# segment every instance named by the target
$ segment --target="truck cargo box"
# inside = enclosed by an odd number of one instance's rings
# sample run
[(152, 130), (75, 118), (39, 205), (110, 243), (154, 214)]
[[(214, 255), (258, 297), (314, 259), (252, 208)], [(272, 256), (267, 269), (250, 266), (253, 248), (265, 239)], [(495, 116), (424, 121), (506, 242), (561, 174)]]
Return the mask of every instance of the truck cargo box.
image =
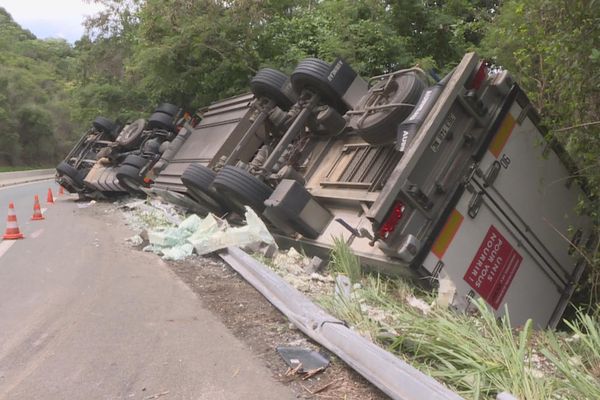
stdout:
[[(321, 210), (318, 215), (332, 214), (327, 224), (318, 224), (307, 210), (301, 209), (294, 213), (283, 212), (286, 207), (299, 207), (291, 192), (295, 186), (288, 183), (277, 189), (266, 203), (265, 216), (279, 228), (279, 243), (303, 248), (310, 254), (327, 254), (335, 238), (343, 238), (366, 265), (391, 273), (405, 275), (436, 286), (442, 279), (449, 292), (450, 304), (460, 310), (469, 310), (473, 299), (482, 297), (499, 316), (507, 306), (513, 323), (519, 325), (531, 317), (538, 326), (556, 326), (584, 268), (583, 259), (570, 243), (585, 244), (594, 241), (590, 219), (576, 213), (577, 204), (585, 195), (566, 167), (568, 163), (561, 151), (547, 143), (531, 103), (506, 71), (491, 73), (475, 54), (469, 53), (447, 78), (427, 90), (409, 118), (398, 127), (398, 141), (394, 144), (373, 144), (352, 133), (319, 141), (304, 165), (307, 195), (315, 201), (304, 201), (305, 206)], [(409, 125), (411, 117), (419, 123)]]

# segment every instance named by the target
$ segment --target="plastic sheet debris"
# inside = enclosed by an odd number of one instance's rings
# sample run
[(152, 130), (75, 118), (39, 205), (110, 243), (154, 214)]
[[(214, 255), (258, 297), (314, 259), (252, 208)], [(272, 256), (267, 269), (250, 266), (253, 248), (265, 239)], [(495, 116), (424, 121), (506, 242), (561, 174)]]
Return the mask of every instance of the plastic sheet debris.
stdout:
[(406, 297), (406, 300), (409, 305), (421, 311), (424, 315), (428, 314), (431, 310), (432, 306), (423, 300), (415, 297), (416, 296), (411, 295)]
[(126, 239), (126, 241), (130, 243), (133, 246), (139, 246), (143, 244), (144, 240), (140, 235), (135, 235), (131, 237)]
[(445, 308), (449, 307), (449, 305), (453, 303), (456, 291), (456, 287), (450, 278), (445, 275), (440, 275), (438, 282), (439, 282), (438, 293), (436, 300), (436, 305), (440, 307)]
[(181, 260), (193, 254), (193, 246), (187, 242), (188, 238), (201, 227), (204, 221), (194, 214), (183, 220), (177, 227), (169, 227), (148, 231), (148, 239), (150, 244), (142, 250), (153, 252), (162, 255), (162, 258), (168, 260)]
[(95, 204), (96, 204), (96, 202), (95, 200), (91, 200), (91, 201), (83, 203), (77, 203), (77, 207), (81, 209), (90, 207), (91, 206)]
[[(252, 243), (259, 242), (274, 245), (275, 241), (262, 221), (251, 209), (246, 208), (246, 219), (247, 225), (239, 227), (232, 227), (225, 221), (218, 218), (211, 214), (203, 219), (194, 214), (182, 221), (176, 226), (167, 225), (148, 230), (148, 237), (149, 245), (142, 250), (160, 254), (164, 260), (181, 260), (193, 254), (194, 249), (199, 256), (231, 246), (241, 246)], [(146, 205), (137, 205), (137, 208), (145, 209)]]
[(172, 247), (186, 243), (186, 239), (192, 235), (197, 230), (203, 220), (197, 215), (193, 214), (175, 227), (166, 228), (148, 232), (149, 243), (152, 245), (164, 247)]
[(193, 254), (194, 247), (188, 243), (184, 243), (184, 244), (161, 250), (163, 254), (162, 258), (166, 260), (181, 260), (187, 258)]
[[(256, 242), (261, 242), (269, 244), (275, 244), (274, 239), (263, 222), (251, 208), (246, 207), (245, 218), (247, 225), (239, 227), (230, 227), (224, 224), (219, 225), (211, 222), (204, 225), (188, 238), (188, 242), (193, 245), (198, 255), (203, 255), (225, 248), (232, 246), (242, 246)], [(216, 217), (212, 217), (216, 221)]]
[(342, 300), (346, 300), (346, 301), (351, 299), (352, 291), (352, 284), (349, 278), (345, 275), (337, 275), (335, 278), (335, 296)]
[(308, 373), (317, 370), (324, 370), (330, 363), (329, 359), (320, 353), (306, 348), (291, 346), (277, 346), (276, 350), (288, 366), (300, 373)]

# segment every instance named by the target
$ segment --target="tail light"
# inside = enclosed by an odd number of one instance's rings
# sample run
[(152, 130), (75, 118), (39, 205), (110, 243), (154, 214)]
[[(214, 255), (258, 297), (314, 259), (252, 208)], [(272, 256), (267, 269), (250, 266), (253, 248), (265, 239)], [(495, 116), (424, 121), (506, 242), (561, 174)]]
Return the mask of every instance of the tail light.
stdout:
[(393, 232), (403, 216), (405, 208), (405, 206), (401, 201), (397, 201), (394, 205), (391, 211), (386, 219), (380, 227), (378, 231), (380, 238), (387, 239), (392, 232)]
[(471, 81), (467, 83), (466, 88), (470, 90), (471, 89), (478, 90), (487, 77), (488, 75), (488, 63), (484, 61), (480, 64), (479, 68), (476, 72)]

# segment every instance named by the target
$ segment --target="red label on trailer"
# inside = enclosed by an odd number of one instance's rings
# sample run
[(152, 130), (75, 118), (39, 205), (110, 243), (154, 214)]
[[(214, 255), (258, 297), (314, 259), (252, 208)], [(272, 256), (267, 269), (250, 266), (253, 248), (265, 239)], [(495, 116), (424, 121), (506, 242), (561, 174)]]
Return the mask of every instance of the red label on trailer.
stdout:
[(499, 307), (521, 263), (523, 258), (503, 236), (499, 232), (494, 226), (490, 227), (474, 258), (464, 276), (464, 280), (486, 301), (495, 309)]

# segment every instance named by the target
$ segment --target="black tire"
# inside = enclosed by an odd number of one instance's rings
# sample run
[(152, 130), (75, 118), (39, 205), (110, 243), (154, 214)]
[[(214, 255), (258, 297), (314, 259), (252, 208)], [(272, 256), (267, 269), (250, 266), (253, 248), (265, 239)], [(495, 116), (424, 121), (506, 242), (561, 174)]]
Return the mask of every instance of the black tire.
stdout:
[(132, 154), (129, 155), (128, 154), (124, 160), (123, 159), (122, 165), (127, 165), (135, 167), (141, 170), (148, 162), (149, 160), (145, 158), (138, 155)]
[(251, 81), (250, 86), (253, 94), (257, 97), (265, 97), (274, 101), (277, 106), (284, 110), (288, 110), (297, 100), (297, 95), (292, 88), (290, 80), (288, 76), (277, 70), (269, 68), (265, 68), (258, 71)]
[(181, 180), (186, 188), (188, 189), (189, 195), (213, 212), (220, 212), (227, 209), (226, 202), (215, 190), (212, 186), (213, 181), (217, 174), (212, 169), (200, 164), (190, 164), (181, 176)]
[(104, 117), (100, 116), (94, 120), (92, 124), (95, 129), (108, 135), (114, 138), (116, 134), (116, 131), (115, 133), (117, 127), (115, 123), (114, 123), (110, 120)]
[(177, 115), (179, 111), (179, 107), (173, 104), (167, 103), (162, 103), (158, 105), (154, 111), (156, 113), (162, 113), (170, 116), (173, 118)]
[(70, 192), (73, 193), (84, 188), (84, 184), (83, 180), (85, 176), (81, 177), (81, 172), (77, 169), (69, 164), (63, 161), (55, 168), (59, 176), (65, 176), (69, 178), (65, 183), (69, 186), (74, 186), (72, 187), (67, 187), (65, 184), (65, 188)]
[(163, 113), (155, 112), (150, 117), (148, 120), (148, 124), (149, 128), (154, 129), (163, 129), (169, 131), (174, 131), (175, 127), (173, 123), (173, 117)]
[(299, 63), (290, 77), (293, 88), (297, 93), (301, 93), (303, 89), (309, 89), (318, 93), (321, 97), (322, 102), (326, 103), (336, 109), (340, 114), (344, 114), (348, 109), (335, 89), (331, 84), (328, 79), (329, 72), (331, 68), (330, 64), (322, 60), (315, 58), (307, 58)]
[[(349, 126), (353, 129), (368, 143), (378, 145), (392, 143), (397, 139), (396, 127), (410, 115), (414, 108), (410, 106), (400, 106), (392, 108), (386, 108), (374, 113), (369, 113), (364, 119), (362, 114), (353, 114), (349, 122)], [(409, 72), (408, 73), (397, 76), (391, 83), (388, 95), (380, 98), (376, 104), (372, 103), (376, 96), (377, 90), (382, 88), (385, 83), (385, 80), (378, 82), (370, 89), (368, 94), (361, 99), (355, 110), (361, 110), (368, 106), (384, 105), (394, 103), (402, 103), (416, 105), (422, 93), (426, 89), (426, 84), (417, 73)]]
[(149, 156), (156, 156), (154, 155), (160, 154), (160, 147), (161, 143), (159, 139), (157, 138), (153, 138), (155, 139), (150, 139), (145, 141), (143, 145), (140, 148), (141, 154), (145, 154)]
[(120, 185), (124, 188), (130, 193), (136, 195), (142, 195), (146, 194), (139, 188), (147, 186), (139, 173), (141, 169), (131, 165), (124, 165), (119, 166), (116, 175)]
[(220, 195), (227, 200), (233, 210), (243, 215), (245, 205), (249, 206), (260, 215), (265, 209), (264, 201), (269, 198), (274, 190), (245, 170), (234, 166), (225, 166), (216, 176), (213, 182), (213, 186)]
[(125, 148), (134, 148), (138, 146), (142, 138), (142, 134), (145, 127), (146, 123), (145, 119), (139, 119), (125, 126), (118, 135), (115, 141), (119, 144)]

